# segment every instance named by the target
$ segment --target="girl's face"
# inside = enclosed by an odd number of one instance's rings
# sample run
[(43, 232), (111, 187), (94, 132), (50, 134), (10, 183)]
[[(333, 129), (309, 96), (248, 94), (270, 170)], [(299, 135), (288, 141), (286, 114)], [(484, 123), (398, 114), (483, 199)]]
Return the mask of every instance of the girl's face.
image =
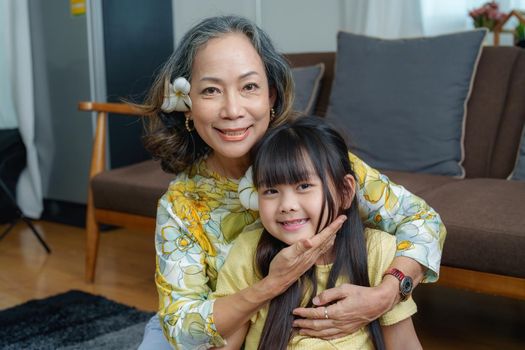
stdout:
[(264, 65), (259, 55), (247, 37), (240, 33), (229, 33), (217, 38), (211, 39), (197, 51), (192, 69), (191, 87), (190, 96), (192, 100), (192, 110), (187, 113), (193, 121), (195, 128), (201, 137), (213, 150), (213, 157), (228, 164), (233, 159), (238, 159), (245, 162), (248, 158), (250, 149), (264, 134), (268, 127), (270, 119), (270, 110), (274, 103), (275, 95), (269, 88)]
[(327, 217), (327, 209), (324, 210), (323, 218), (320, 217), (322, 208), (325, 202), (322, 181), (316, 173), (311, 163), (309, 166), (309, 175), (307, 180), (294, 184), (283, 184), (272, 187), (258, 187), (259, 209), (260, 219), (267, 231), (273, 236), (283, 242), (290, 245), (302, 239), (307, 239), (315, 235), (320, 219), (321, 221), (321, 228), (326, 225)]

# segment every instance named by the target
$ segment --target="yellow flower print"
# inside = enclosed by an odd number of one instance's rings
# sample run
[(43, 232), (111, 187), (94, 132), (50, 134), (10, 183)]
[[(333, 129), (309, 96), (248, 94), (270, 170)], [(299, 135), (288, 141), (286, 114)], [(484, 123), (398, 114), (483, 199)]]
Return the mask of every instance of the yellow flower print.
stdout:
[(195, 285), (202, 285), (206, 284), (207, 280), (207, 278), (202, 272), (202, 267), (197, 265), (192, 265), (184, 268), (183, 269), (183, 275), (184, 285), (190, 286)]
[(258, 217), (256, 212), (250, 210), (246, 210), (239, 213), (232, 212), (225, 217), (221, 222), (221, 232), (223, 233), (224, 237), (227, 242), (232, 242), (242, 231), (245, 227), (254, 222)]
[(184, 237), (179, 237), (177, 240), (177, 244), (180, 248), (180, 250), (186, 250), (193, 245), (192, 244), (192, 243), (188, 238)]
[(187, 303), (187, 300), (181, 299), (176, 300), (172, 298), (170, 298), (170, 303), (166, 305), (166, 309), (162, 308), (161, 310), (165, 310), (165, 313), (170, 315), (179, 316), (182, 309)]
[(172, 294), (172, 287), (170, 283), (165, 279), (160, 270), (157, 263), (155, 277), (155, 281), (157, 286), (157, 290), (159, 294), (159, 309), (162, 310), (167, 306), (168, 306), (174, 302)]
[(350, 162), (352, 163), (352, 169), (353, 169), (356, 176), (356, 179), (359, 184), (363, 184), (364, 183), (366, 178), (367, 170), (364, 164), (361, 160), (351, 153), (348, 153)]
[(412, 242), (406, 240), (399, 242), (397, 245), (397, 251), (402, 251), (411, 249), (415, 246), (414, 245)]
[(221, 194), (216, 192), (212, 184), (208, 183), (197, 184), (195, 181), (189, 180), (185, 182), (178, 182), (171, 185), (168, 190), (167, 199), (172, 204), (174, 212), (183, 219), (185, 214), (188, 214), (192, 209), (200, 213), (201, 220), (209, 220), (209, 213), (221, 204), (219, 200)]
[(186, 218), (188, 225), (188, 229), (199, 245), (208, 255), (214, 256), (216, 255), (216, 251), (205, 232), (202, 221), (200, 219), (199, 214), (195, 210), (191, 210), (189, 214)]
[(173, 226), (166, 226), (162, 228), (161, 233), (163, 239), (162, 242), (162, 254), (170, 254), (176, 251), (185, 251), (193, 247), (194, 243), (192, 239), (184, 234), (180, 236), (179, 229)]
[(183, 321), (182, 328), (192, 334), (197, 338), (201, 337), (204, 332), (204, 322), (205, 322), (201, 314), (195, 312), (195, 313), (191, 312), (193, 313), (188, 313), (184, 316)]
[(433, 213), (428, 211), (426, 212), (422, 215), (421, 214), (421, 218), (425, 220), (429, 220), (429, 221), (434, 219), (436, 217), (435, 213)]
[[(212, 290), (215, 290), (216, 286), (217, 279), (218, 277), (218, 273), (216, 267), (216, 263), (210, 263), (207, 268), (206, 272), (208, 279), (208, 284)], [(216, 259), (213, 257), (209, 259)]]
[[(210, 213), (221, 205), (221, 197), (224, 195), (218, 187), (207, 181), (196, 182), (192, 180), (187, 180), (189, 181), (173, 183), (168, 190), (167, 200), (171, 203), (174, 212), (181, 220), (187, 224), (189, 231), (204, 251), (211, 255), (215, 255), (216, 251), (207, 236), (203, 227), (210, 219)], [(188, 243), (183, 240), (178, 243)]]
[[(213, 315), (211, 314), (207, 317), (206, 322), (206, 329), (208, 334), (212, 337), (220, 337), (220, 335), (217, 331), (213, 329), (212, 325), (214, 324)], [(223, 343), (221, 344), (213, 344), (216, 346), (223, 346), (227, 344)]]
[(384, 178), (380, 177), (379, 178), (372, 180), (366, 182), (364, 186), (364, 198), (368, 201), (374, 204), (382, 200), (384, 201), (384, 208), (388, 211), (394, 209), (398, 202), (398, 198), (392, 191), (388, 182)]
[(368, 201), (374, 204), (382, 200), (384, 201), (384, 208), (388, 211), (394, 209), (398, 202), (398, 198), (393, 192), (389, 182), (383, 176), (367, 166), (364, 162), (352, 153), (348, 153), (358, 183), (364, 190), (364, 198)]

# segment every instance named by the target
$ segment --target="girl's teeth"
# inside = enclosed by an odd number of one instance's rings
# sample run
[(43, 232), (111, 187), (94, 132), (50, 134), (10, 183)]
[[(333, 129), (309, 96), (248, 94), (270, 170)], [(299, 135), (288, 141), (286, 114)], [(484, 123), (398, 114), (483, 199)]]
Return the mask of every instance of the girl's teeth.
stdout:
[(284, 222), (285, 225), (289, 225), (302, 224), (306, 222), (306, 220), (304, 219), (300, 219), (298, 220), (288, 221)]

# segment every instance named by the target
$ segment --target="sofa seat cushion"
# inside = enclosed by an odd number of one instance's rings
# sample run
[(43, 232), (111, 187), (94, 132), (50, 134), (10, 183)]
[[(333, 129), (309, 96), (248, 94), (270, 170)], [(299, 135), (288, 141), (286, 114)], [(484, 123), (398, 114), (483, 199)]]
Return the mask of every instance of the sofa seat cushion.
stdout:
[(467, 179), (446, 184), (431, 191), (427, 191), (423, 197), (441, 216), (447, 229), (447, 236), (445, 243), (442, 260), (443, 265), (517, 277), (525, 278), (525, 183), (518, 181), (507, 181), (499, 179)]
[(159, 162), (149, 160), (143, 162), (101, 173), (94, 177), (91, 182), (93, 193), (95, 208), (112, 210), (150, 217), (155, 217), (157, 208), (157, 202), (167, 189), (170, 182), (175, 175), (166, 173), (161, 168)]
[(403, 186), (411, 192), (421, 197), (428, 191), (435, 189), (446, 184), (461, 181), (460, 179), (448, 176), (419, 173), (412, 173), (397, 171), (382, 171), (382, 173), (388, 176), (390, 180), (395, 183)]

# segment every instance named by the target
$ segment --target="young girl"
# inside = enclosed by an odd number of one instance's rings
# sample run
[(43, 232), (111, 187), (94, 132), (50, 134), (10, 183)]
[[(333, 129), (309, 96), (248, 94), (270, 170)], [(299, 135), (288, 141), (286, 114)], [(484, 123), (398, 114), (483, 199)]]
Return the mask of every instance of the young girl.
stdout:
[[(394, 278), (386, 271), (394, 258), (396, 247), (395, 238), (389, 234), (364, 228), (359, 215), (357, 203), (353, 200), (355, 192), (355, 176), (348, 157), (348, 151), (343, 138), (320, 118), (305, 117), (269, 131), (254, 149), (253, 178), (258, 195), (259, 213), (264, 229), (242, 233), (237, 240), (219, 274), (215, 297), (229, 295), (250, 286), (268, 274), (272, 260), (280, 250), (300, 240), (307, 240), (313, 237), (337, 216), (343, 214), (348, 218), (337, 234), (332, 248), (319, 257), (314, 266), (282, 294), (274, 299), (231, 337), (227, 338), (227, 348), (237, 349), (245, 342), (245, 349), (344, 349), (382, 348), (393, 349), (414, 349), (421, 348), (410, 318), (416, 311), (416, 306), (411, 298), (398, 304), (383, 316), (349, 336), (331, 340), (302, 336), (295, 331), (293, 310), (299, 306), (312, 306), (312, 298), (325, 289), (349, 282), (360, 286), (374, 286), (380, 284), (383, 278)], [(324, 319), (329, 322), (328, 309), (324, 307)]]

